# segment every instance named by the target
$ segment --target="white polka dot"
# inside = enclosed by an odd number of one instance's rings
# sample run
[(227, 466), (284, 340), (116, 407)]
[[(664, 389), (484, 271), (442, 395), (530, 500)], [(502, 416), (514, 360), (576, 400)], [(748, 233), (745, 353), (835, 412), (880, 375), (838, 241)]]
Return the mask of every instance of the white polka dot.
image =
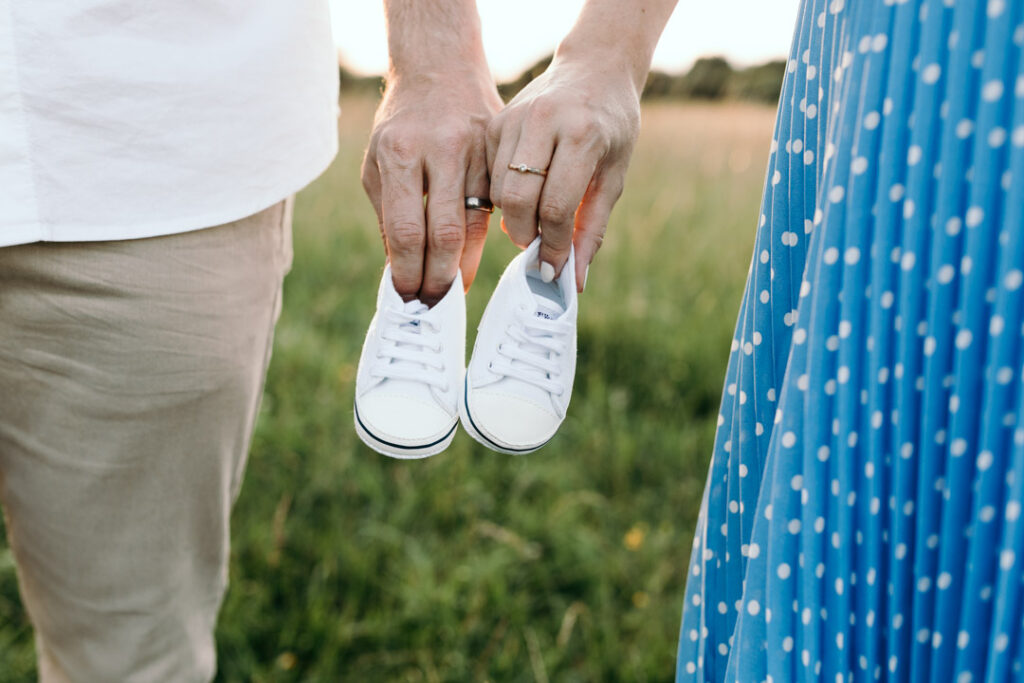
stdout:
[(779, 578), (784, 580), (788, 578), (791, 574), (791, 570), (790, 566), (786, 563), (781, 563), (777, 569), (777, 574)]
[(838, 203), (842, 201), (845, 196), (845, 188), (842, 186), (835, 186), (830, 189), (828, 196), (829, 200), (833, 203)]
[(760, 603), (756, 600), (750, 600), (747, 604), (747, 611), (751, 616), (755, 616), (760, 613)]
[(808, 119), (815, 119), (818, 112), (818, 108), (815, 104), (811, 104), (806, 107), (805, 113)]
[(1010, 291), (1014, 291), (1019, 288), (1024, 280), (1024, 273), (1017, 269), (1009, 271), (1004, 279), (1004, 287)]
[(965, 223), (968, 228), (974, 228), (981, 224), (984, 218), (984, 210), (979, 207), (975, 206), (969, 208), (966, 215)]
[(1015, 554), (1013, 550), (1009, 549), (1004, 549), (1000, 554), (1000, 568), (1005, 571), (1012, 569), (1015, 562)]
[(959, 121), (956, 127), (956, 134), (960, 139), (965, 139), (973, 133), (974, 125), (972, 121), (968, 119), (964, 119)]
[(788, 533), (795, 535), (800, 533), (802, 525), (800, 519), (791, 519), (787, 525)]
[(907, 252), (902, 255), (901, 260), (901, 267), (904, 271), (908, 271), (912, 270), (916, 262), (916, 255), (912, 252)]
[(1024, 147), (1024, 124), (1014, 129), (1011, 139), (1013, 145), (1019, 147)]
[(849, 265), (853, 265), (857, 263), (860, 259), (860, 250), (856, 247), (849, 247), (846, 251), (844, 255), (844, 261)]
[(957, 457), (961, 456), (967, 451), (967, 443), (965, 439), (961, 438), (957, 438), (952, 441), (950, 447), (950, 451), (952, 456)]
[(813, 163), (815, 159), (815, 154), (813, 150), (808, 149), (804, 151), (803, 160), (805, 165), (809, 165)]
[(951, 575), (947, 572), (943, 572), (938, 576), (936, 584), (940, 590), (944, 590), (948, 588), (951, 584), (952, 579)]
[(771, 183), (773, 186), (778, 185), (781, 180), (781, 173), (779, 170), (775, 170), (772, 177)]
[(922, 70), (921, 75), (922, 81), (927, 84), (933, 84), (937, 82), (941, 74), (942, 69), (940, 65), (936, 63), (931, 63)]
[(971, 331), (967, 329), (962, 329), (957, 333), (955, 340), (956, 347), (962, 350), (968, 348), (972, 342), (973, 337)]
[(770, 297), (770, 293), (766, 290), (762, 290), (760, 294), (760, 299), (761, 303), (765, 304), (769, 302)]
[(907, 163), (912, 166), (917, 164), (920, 160), (922, 156), (922, 148), (918, 145), (912, 145), (908, 150)]
[(865, 115), (863, 123), (864, 127), (869, 130), (874, 130), (879, 125), (880, 121), (880, 114), (876, 111), (872, 111)]
[(868, 160), (862, 156), (858, 156), (852, 161), (851, 166), (851, 171), (856, 175), (864, 173), (868, 167)]
[(946, 235), (956, 235), (960, 233), (960, 216), (954, 216), (947, 221), (946, 222)]
[(987, 14), (990, 18), (994, 18), (1002, 14), (1005, 9), (1005, 0), (989, 0), (987, 7)]
[(892, 202), (896, 202), (901, 200), (905, 193), (905, 187), (901, 184), (898, 183), (891, 186), (889, 192), (889, 197)]
[(760, 553), (760, 548), (759, 544), (755, 543), (750, 543), (748, 550), (748, 557), (752, 559), (758, 557)]
[(1021, 508), (1021, 503), (1017, 501), (1012, 501), (1007, 503), (1005, 512), (1006, 520), (1009, 521), (1016, 521), (1020, 518)]
[(995, 148), (1001, 147), (1006, 142), (1007, 134), (1005, 128), (999, 127), (995, 127), (990, 131), (987, 139), (990, 147)]
[(1003, 84), (1001, 80), (992, 80), (984, 84), (982, 91), (982, 98), (986, 101), (993, 102), (1001, 98), (1003, 91)]
[(793, 638), (787, 635), (783, 640), (782, 647), (785, 652), (789, 652), (792, 651), (794, 644)]
[(962, 650), (966, 648), (969, 643), (970, 639), (970, 634), (966, 631), (960, 631), (958, 635), (957, 644), (958, 648)]
[(941, 284), (947, 284), (952, 281), (955, 275), (955, 268), (951, 265), (947, 264), (940, 267), (936, 275), (937, 281)]

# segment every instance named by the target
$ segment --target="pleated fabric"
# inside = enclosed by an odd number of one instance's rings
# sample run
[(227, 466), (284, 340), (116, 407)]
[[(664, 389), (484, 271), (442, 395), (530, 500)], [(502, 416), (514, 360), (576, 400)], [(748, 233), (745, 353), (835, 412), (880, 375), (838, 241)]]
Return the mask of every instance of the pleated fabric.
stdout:
[(1024, 328), (1024, 0), (803, 0), (773, 138), (755, 249), (732, 346), (709, 474), (690, 562), (677, 661), (677, 681), (948, 681), (967, 682), (1024, 680)]

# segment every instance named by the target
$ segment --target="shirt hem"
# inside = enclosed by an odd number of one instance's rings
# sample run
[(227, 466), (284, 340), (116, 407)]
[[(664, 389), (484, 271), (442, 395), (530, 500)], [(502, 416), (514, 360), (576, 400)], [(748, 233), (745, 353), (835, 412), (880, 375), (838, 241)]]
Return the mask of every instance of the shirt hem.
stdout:
[(282, 189), (260, 194), (259, 198), (241, 202), (229, 209), (186, 216), (179, 216), (159, 223), (136, 224), (131, 227), (102, 225), (48, 226), (41, 223), (25, 226), (0, 228), (0, 248), (40, 242), (92, 242), (143, 239), (191, 232), (217, 226), (246, 218), (268, 208), (303, 189), (324, 173), (337, 155), (338, 141), (336, 135), (328, 149), (329, 153), (312, 166), (312, 171), (300, 174), (301, 182), (284, 184)]

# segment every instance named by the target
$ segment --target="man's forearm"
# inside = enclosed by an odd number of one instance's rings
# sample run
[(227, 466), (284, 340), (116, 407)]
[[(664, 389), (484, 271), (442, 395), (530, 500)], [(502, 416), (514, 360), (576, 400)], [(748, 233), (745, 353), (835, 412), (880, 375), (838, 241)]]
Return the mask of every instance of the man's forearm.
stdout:
[(638, 91), (643, 88), (656, 44), (678, 0), (587, 0), (575, 25), (559, 47), (555, 55), (562, 58), (584, 58), (596, 65), (604, 64), (612, 68), (624, 68), (628, 70)]
[(428, 75), (440, 72), (475, 70), (486, 67), (479, 20), (475, 0), (384, 0), (386, 16), (390, 63), (388, 76), (393, 79), (407, 75)]

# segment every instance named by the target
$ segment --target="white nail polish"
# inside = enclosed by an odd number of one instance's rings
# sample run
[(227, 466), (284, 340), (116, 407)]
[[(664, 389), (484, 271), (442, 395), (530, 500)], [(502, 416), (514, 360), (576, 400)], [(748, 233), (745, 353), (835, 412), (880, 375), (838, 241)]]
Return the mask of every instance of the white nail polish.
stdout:
[(546, 283), (552, 282), (555, 276), (555, 269), (550, 263), (542, 262), (539, 270), (542, 281)]

